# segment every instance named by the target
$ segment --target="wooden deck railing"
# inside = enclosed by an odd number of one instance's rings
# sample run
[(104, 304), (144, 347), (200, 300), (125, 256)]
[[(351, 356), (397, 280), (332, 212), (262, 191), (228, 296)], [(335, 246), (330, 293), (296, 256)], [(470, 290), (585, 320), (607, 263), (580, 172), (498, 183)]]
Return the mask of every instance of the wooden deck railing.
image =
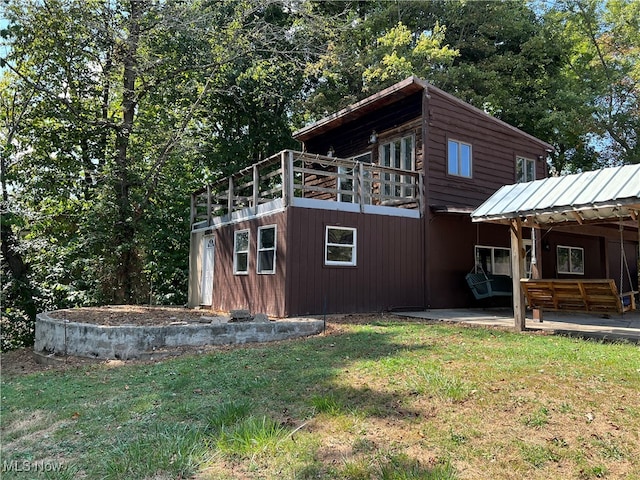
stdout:
[(191, 199), (191, 224), (195, 227), (202, 224), (209, 225), (214, 217), (222, 217), (247, 208), (257, 213), (261, 205), (280, 199), (285, 207), (301, 199), (332, 201), (359, 205), (361, 210), (366, 205), (376, 205), (423, 210), (422, 173), (386, 167), (350, 159), (335, 158), (285, 150), (237, 173), (194, 192)]

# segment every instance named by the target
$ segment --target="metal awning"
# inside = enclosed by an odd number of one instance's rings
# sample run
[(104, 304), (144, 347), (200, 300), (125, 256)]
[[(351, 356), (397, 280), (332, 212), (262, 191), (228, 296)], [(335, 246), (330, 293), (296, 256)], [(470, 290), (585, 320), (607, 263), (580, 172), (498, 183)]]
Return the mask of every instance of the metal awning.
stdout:
[(640, 218), (640, 164), (635, 164), (598, 170), (504, 186), (497, 191), (471, 214), (473, 222), (487, 222), (508, 224), (514, 219), (523, 219), (524, 225), (531, 226), (557, 225), (568, 222), (581, 224), (587, 223)]

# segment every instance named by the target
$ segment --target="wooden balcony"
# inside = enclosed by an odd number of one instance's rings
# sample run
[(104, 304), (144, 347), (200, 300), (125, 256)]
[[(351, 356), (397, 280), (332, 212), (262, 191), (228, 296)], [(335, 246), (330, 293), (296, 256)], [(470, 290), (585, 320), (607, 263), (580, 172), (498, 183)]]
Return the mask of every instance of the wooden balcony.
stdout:
[(423, 173), (381, 166), (365, 162), (285, 150), (237, 173), (194, 192), (191, 197), (191, 220), (192, 230), (232, 222), (292, 206), (403, 216), (418, 218), (423, 214)]

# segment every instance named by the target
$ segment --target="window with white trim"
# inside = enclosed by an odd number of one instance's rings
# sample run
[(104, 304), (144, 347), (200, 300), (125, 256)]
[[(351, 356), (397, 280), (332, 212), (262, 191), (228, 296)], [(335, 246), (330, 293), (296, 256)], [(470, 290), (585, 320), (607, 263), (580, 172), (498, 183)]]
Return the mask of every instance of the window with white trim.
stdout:
[[(413, 171), (415, 170), (415, 162), (414, 135), (409, 135), (380, 145), (379, 156), (379, 162), (381, 166)], [(394, 197), (413, 197), (412, 177), (408, 176), (389, 173), (383, 173), (381, 185), (383, 195)]]
[(509, 248), (475, 245), (475, 254), (476, 270), (489, 274), (500, 275), (506, 275), (511, 276), (511, 252)]
[(233, 269), (233, 273), (237, 275), (248, 274), (249, 248), (249, 230), (240, 230), (234, 232), (234, 246)]
[(257, 246), (257, 274), (275, 274), (276, 266), (276, 233), (277, 235), (276, 225), (258, 227)]
[(527, 158), (521, 157), (516, 157), (516, 182), (519, 183), (529, 182), (535, 180), (535, 160)]
[(574, 247), (557, 245), (557, 272), (563, 274), (571, 274), (584, 275), (584, 249), (580, 247)]
[(455, 140), (448, 140), (447, 161), (447, 168), (448, 174), (462, 177), (471, 178), (472, 176), (472, 148), (470, 144)]
[(326, 226), (325, 235), (325, 250), (324, 261), (325, 265), (344, 266), (356, 266), (357, 230), (349, 227)]

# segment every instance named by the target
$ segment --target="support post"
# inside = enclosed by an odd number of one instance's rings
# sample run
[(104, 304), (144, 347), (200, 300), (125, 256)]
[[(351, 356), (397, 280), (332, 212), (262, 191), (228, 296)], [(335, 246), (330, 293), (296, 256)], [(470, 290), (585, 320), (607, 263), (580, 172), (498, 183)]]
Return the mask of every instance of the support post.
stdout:
[(228, 214), (231, 215), (233, 211), (234, 205), (234, 188), (233, 177), (230, 176), (228, 182), (228, 193), (227, 206)]
[[(536, 228), (531, 228), (532, 243), (532, 271), (531, 271), (533, 279), (542, 279), (542, 274), (541, 256), (542, 252), (542, 238), (541, 231)], [(532, 313), (533, 315), (533, 319), (543, 323), (543, 312), (539, 309), (533, 309)]]
[(525, 330), (525, 307), (524, 294), (520, 284), (520, 280), (523, 276), (523, 266), (524, 260), (523, 256), (522, 227), (522, 222), (519, 218), (511, 221), (510, 231), (511, 243), (511, 257), (513, 296), (514, 326), (516, 331), (520, 332)]

